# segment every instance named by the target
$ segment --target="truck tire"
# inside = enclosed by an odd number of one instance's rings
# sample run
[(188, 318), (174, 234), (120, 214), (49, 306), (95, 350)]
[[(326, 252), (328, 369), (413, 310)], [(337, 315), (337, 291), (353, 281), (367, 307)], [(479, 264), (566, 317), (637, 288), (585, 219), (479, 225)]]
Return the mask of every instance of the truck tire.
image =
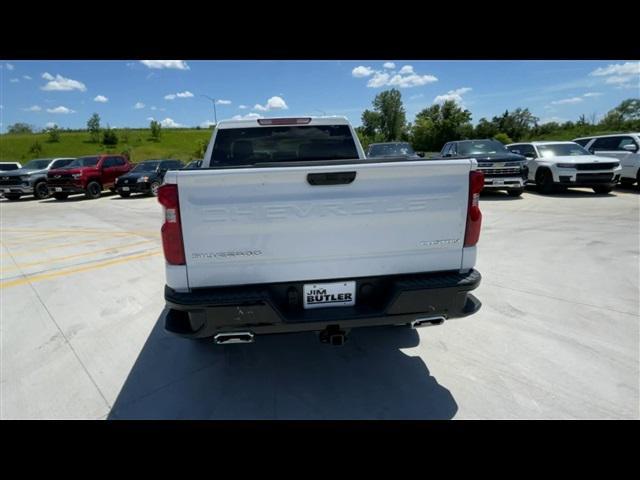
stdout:
[(8, 200), (13, 201), (19, 200), (21, 196), (21, 194), (11, 193), (5, 193), (4, 195)]
[(519, 188), (521, 189), (511, 189), (507, 190), (508, 195), (512, 197), (520, 197), (524, 191), (524, 188)]
[(68, 194), (66, 193), (54, 193), (53, 195), (56, 200), (65, 200), (68, 198)]
[(96, 181), (90, 181), (87, 185), (86, 187), (85, 196), (87, 199), (96, 199), (100, 197), (102, 190), (102, 186)]
[(46, 181), (41, 181), (37, 183), (36, 183), (34, 187), (34, 197), (39, 200), (41, 200), (45, 199), (49, 197), (49, 192), (46, 183)]
[(553, 177), (551, 171), (545, 168), (537, 170), (536, 174), (536, 184), (539, 191), (544, 194), (549, 194), (554, 192), (555, 188), (553, 181)]
[(594, 186), (593, 189), (596, 194), (606, 194), (610, 193), (613, 189), (613, 187), (608, 185), (597, 185), (599, 186)]
[(155, 181), (151, 183), (149, 191), (151, 195), (156, 196), (157, 196), (158, 192), (158, 188), (160, 187), (160, 183), (156, 181)]

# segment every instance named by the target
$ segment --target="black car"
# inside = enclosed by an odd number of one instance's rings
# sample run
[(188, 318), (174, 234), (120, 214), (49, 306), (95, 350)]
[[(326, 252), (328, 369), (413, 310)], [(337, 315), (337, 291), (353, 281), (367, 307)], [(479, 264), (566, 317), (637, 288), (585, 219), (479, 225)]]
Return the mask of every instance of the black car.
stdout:
[(506, 190), (510, 196), (517, 197), (523, 193), (528, 174), (527, 160), (524, 156), (512, 153), (500, 142), (494, 139), (481, 139), (477, 140), (464, 140), (449, 142), (445, 144), (441, 152), (441, 156), (447, 158), (473, 158), (477, 160), (479, 170), (485, 174), (484, 189), (499, 190)]
[(180, 160), (148, 160), (139, 163), (130, 171), (116, 179), (115, 189), (121, 197), (128, 197), (133, 193), (137, 193), (150, 194), (156, 196), (159, 187), (163, 181), (165, 173), (169, 170), (183, 169), (184, 165)]
[(384, 157), (392, 157), (405, 156), (411, 158), (419, 158), (423, 156), (416, 153), (409, 142), (386, 142), (384, 143), (374, 143), (369, 145), (366, 154), (367, 158)]

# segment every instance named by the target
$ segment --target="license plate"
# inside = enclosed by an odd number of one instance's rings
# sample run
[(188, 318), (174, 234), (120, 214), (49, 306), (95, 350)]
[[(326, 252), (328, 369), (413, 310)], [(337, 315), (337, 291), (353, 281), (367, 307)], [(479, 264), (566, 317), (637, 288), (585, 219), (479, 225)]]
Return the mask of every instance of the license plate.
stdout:
[(303, 300), (304, 308), (308, 309), (326, 307), (334, 307), (351, 306), (355, 305), (355, 281), (348, 281), (346, 282), (309, 284), (304, 284), (303, 289), (304, 298)]
[(125, 186), (121, 188), (123, 189), (121, 190), (125, 191), (129, 191), (130, 189), (129, 187)]
[(55, 187), (55, 191), (58, 192), (62, 192), (62, 188), (60, 187)]

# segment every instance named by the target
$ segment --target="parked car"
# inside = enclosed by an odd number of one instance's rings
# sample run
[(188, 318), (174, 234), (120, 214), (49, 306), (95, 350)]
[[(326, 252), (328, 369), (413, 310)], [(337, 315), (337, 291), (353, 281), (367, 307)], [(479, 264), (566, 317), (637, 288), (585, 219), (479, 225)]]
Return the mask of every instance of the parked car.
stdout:
[(475, 158), (478, 163), (478, 169), (484, 173), (484, 189), (491, 190), (506, 190), (509, 196), (518, 197), (523, 193), (528, 171), (527, 162), (524, 156), (512, 153), (499, 141), (491, 139), (479, 139), (475, 140), (464, 140), (448, 142), (443, 146), (440, 155), (446, 158)]
[(384, 143), (376, 143), (370, 144), (367, 150), (366, 155), (367, 158), (384, 157), (391, 157), (404, 156), (416, 158), (424, 156), (415, 152), (410, 143), (406, 142), (388, 142)]
[(536, 185), (542, 193), (550, 193), (560, 188), (573, 187), (585, 187), (592, 188), (594, 192), (604, 194), (610, 192), (619, 180), (621, 170), (619, 162), (605, 157), (593, 155), (577, 143), (566, 141), (561, 142), (545, 141), (518, 143), (506, 145), (511, 152), (523, 154), (528, 160), (529, 173), (528, 180)]
[(10, 171), (0, 175), (0, 190), (5, 197), (10, 200), (17, 200), (24, 195), (32, 195), (37, 199), (45, 199), (50, 195), (47, 186), (47, 172), (51, 169), (62, 168), (76, 159), (74, 158), (46, 158), (44, 159), (35, 159), (28, 162), (20, 169)]
[(22, 168), (21, 164), (18, 162), (0, 162), (0, 171), (9, 171), (16, 170)]
[(103, 155), (87, 156), (78, 158), (63, 168), (50, 170), (47, 174), (47, 186), (51, 194), (58, 200), (66, 199), (69, 195), (82, 193), (89, 199), (99, 198), (104, 189), (114, 190), (115, 179), (130, 170), (134, 167), (124, 155), (113, 155), (101, 154)]
[(198, 159), (190, 162), (185, 166), (184, 165), (183, 169), (191, 169), (200, 168), (202, 163), (202, 159)]
[(122, 197), (128, 197), (133, 193), (137, 193), (150, 194), (156, 196), (158, 188), (162, 183), (165, 175), (168, 170), (184, 168), (184, 164), (178, 160), (148, 160), (136, 164), (132, 170), (116, 179), (115, 188), (116, 192)]
[(604, 157), (610, 157), (618, 159), (621, 165), (620, 183), (626, 186), (630, 186), (637, 183), (640, 188), (640, 133), (635, 133), (604, 135), (578, 138), (573, 141), (579, 144), (592, 153)]
[(478, 199), (484, 177), (471, 159), (412, 162), (406, 156), (388, 157), (383, 164), (366, 158), (354, 129), (343, 116), (220, 121), (212, 135), (201, 169), (168, 171), (157, 195), (164, 210), (164, 223), (161, 230), (166, 269), (166, 330), (188, 338), (212, 338), (217, 344), (251, 342), (256, 335), (308, 331), (319, 332), (321, 342), (342, 344), (351, 328), (381, 325), (429, 326), (477, 312), (481, 304), (470, 292), (480, 284), (481, 276), (474, 268), (481, 221)]

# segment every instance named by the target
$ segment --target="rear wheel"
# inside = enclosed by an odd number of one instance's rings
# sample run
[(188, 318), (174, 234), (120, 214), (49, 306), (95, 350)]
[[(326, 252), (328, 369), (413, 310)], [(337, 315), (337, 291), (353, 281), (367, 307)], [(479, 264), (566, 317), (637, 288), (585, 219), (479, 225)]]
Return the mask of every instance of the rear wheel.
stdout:
[(4, 194), (4, 195), (8, 200), (13, 201), (19, 200), (21, 196), (21, 194), (9, 193)]
[(511, 189), (507, 191), (508, 195), (512, 197), (517, 197), (521, 196), (524, 191), (524, 188), (519, 188), (521, 189)]
[(68, 194), (66, 193), (54, 193), (54, 195), (53, 195), (56, 200), (64, 200), (68, 198)]
[(553, 192), (554, 188), (553, 177), (551, 171), (545, 168), (540, 170), (536, 173), (536, 184), (540, 192), (544, 194), (548, 194)]
[(87, 186), (86, 188), (85, 197), (89, 199), (96, 199), (100, 197), (102, 189), (101, 185), (98, 182), (94, 181), (90, 181)]
[(34, 197), (39, 200), (45, 199), (49, 197), (49, 192), (45, 181), (41, 181), (34, 186)]
[(613, 189), (613, 187), (608, 185), (597, 185), (599, 186), (594, 186), (593, 189), (596, 194), (606, 194), (610, 193)]

